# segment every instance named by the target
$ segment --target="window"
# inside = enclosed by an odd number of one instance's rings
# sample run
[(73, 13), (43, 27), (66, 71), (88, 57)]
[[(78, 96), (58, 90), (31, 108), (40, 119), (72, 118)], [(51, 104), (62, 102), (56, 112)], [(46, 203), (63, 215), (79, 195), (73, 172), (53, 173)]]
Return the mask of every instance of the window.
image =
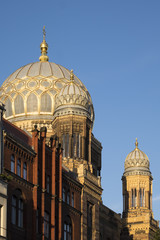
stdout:
[(72, 201), (71, 202), (73, 208), (74, 206), (74, 193), (72, 191)]
[(73, 134), (73, 156), (76, 157), (80, 157), (80, 136), (77, 132), (77, 134)]
[(41, 184), (40, 179), (40, 169), (38, 167), (37, 177), (38, 179), (37, 180), (39, 186)]
[(11, 155), (11, 170), (14, 174), (15, 170), (15, 159), (14, 155)]
[(67, 218), (65, 222), (64, 223), (64, 240), (72, 240), (72, 227), (71, 220), (69, 216), (67, 216)]
[(19, 227), (23, 227), (23, 203), (22, 199), (19, 199), (18, 202), (18, 225)]
[(68, 190), (67, 195), (67, 204), (70, 204), (70, 192)]
[(101, 170), (99, 169), (97, 169), (97, 176), (101, 176)]
[(17, 189), (16, 188), (14, 196), (13, 194), (12, 196), (11, 209), (11, 223), (18, 226), (18, 227), (23, 228), (24, 210), (24, 205), (22, 197), (22, 193), (21, 190)]
[(65, 157), (65, 135), (63, 135), (63, 157)]
[(132, 199), (132, 207), (137, 207), (137, 193), (136, 189), (131, 189)]
[(39, 209), (37, 207), (36, 216), (36, 233), (39, 233)]
[(27, 162), (23, 163), (23, 177), (26, 181), (27, 179), (27, 163), (25, 163)]
[(47, 238), (49, 238), (49, 215), (45, 210), (44, 217), (44, 236)]
[(64, 203), (65, 201), (65, 194), (66, 196), (65, 188), (63, 186), (62, 192), (62, 196)]
[(92, 240), (92, 211), (93, 205), (92, 204), (88, 202), (87, 205), (87, 240)]
[(16, 222), (16, 206), (17, 198), (14, 196), (12, 196), (12, 201), (11, 214), (11, 220), (12, 224), (14, 224), (15, 226)]
[(69, 134), (64, 134), (62, 138), (63, 140), (63, 157), (69, 157)]
[(46, 181), (46, 190), (48, 194), (50, 191), (50, 176), (47, 176)]
[(77, 134), (77, 157), (80, 157), (80, 136), (81, 135)]
[(69, 134), (66, 134), (66, 157), (69, 157)]
[(17, 175), (20, 176), (21, 176), (21, 161), (22, 160), (18, 159), (17, 164)]
[(143, 188), (140, 188), (140, 207), (144, 207), (145, 205), (145, 192)]

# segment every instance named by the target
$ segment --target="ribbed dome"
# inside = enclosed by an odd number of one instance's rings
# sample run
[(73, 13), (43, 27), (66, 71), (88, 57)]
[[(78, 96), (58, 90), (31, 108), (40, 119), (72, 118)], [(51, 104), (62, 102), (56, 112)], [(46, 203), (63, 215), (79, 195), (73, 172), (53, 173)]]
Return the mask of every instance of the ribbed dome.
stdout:
[[(45, 119), (52, 119), (54, 110), (55, 96), (61, 89), (65, 84), (70, 82), (70, 71), (60, 65), (54, 63), (46, 62), (34, 62), (36, 63), (31, 63), (18, 69), (5, 80), (0, 89), (0, 99), (6, 106), (5, 118), (11, 121), (15, 122), (17, 118), (22, 120), (24, 115), (25, 121), (27, 118), (32, 119), (31, 115), (34, 115), (34, 119), (38, 118)], [(79, 79), (75, 76), (74, 80), (78, 86), (80, 86), (83, 91), (88, 93), (87, 89)]]
[(88, 117), (93, 121), (94, 119), (94, 113), (92, 101), (88, 91), (86, 91), (72, 79), (73, 77), (72, 75), (71, 77), (71, 82), (67, 83), (61, 90), (57, 95), (55, 99), (55, 108), (54, 117), (64, 115), (73, 114), (80, 115), (84, 115)]
[(150, 173), (149, 165), (149, 160), (146, 154), (138, 148), (138, 143), (136, 138), (136, 147), (133, 151), (128, 154), (125, 160), (125, 173), (130, 172), (132, 172), (132, 174), (139, 174), (141, 172), (148, 172)]

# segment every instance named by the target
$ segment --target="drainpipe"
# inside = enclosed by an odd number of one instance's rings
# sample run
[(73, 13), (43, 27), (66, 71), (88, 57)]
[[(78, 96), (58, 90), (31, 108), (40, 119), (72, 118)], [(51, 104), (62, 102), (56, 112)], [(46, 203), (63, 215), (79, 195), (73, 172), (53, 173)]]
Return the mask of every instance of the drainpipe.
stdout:
[(2, 174), (3, 168), (3, 124), (2, 119), (4, 111), (5, 111), (4, 104), (0, 102), (0, 174)]

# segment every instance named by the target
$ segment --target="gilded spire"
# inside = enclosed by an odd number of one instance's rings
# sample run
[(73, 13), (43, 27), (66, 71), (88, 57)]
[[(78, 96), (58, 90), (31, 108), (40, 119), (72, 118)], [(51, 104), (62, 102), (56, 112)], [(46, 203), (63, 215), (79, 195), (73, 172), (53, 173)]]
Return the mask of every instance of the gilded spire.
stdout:
[(136, 137), (136, 141), (135, 144), (136, 148), (134, 149), (138, 149), (138, 142)]
[(74, 80), (73, 68), (70, 72), (70, 79), (72, 83)]
[(49, 60), (49, 57), (47, 56), (48, 44), (47, 44), (45, 39), (46, 35), (45, 26), (43, 28), (43, 41), (40, 46), (41, 52), (41, 57), (40, 55), (39, 59), (41, 62), (45, 62)]

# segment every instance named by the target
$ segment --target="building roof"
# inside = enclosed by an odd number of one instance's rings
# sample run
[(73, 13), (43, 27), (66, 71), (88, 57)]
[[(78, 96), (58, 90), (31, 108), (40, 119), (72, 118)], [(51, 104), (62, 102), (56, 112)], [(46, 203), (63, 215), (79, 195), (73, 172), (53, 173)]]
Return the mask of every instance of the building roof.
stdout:
[(14, 125), (5, 119), (3, 117), (3, 128), (8, 136), (9, 136), (19, 144), (24, 146), (26, 148), (32, 151), (33, 151), (32, 146), (32, 138), (29, 133), (28, 133)]

